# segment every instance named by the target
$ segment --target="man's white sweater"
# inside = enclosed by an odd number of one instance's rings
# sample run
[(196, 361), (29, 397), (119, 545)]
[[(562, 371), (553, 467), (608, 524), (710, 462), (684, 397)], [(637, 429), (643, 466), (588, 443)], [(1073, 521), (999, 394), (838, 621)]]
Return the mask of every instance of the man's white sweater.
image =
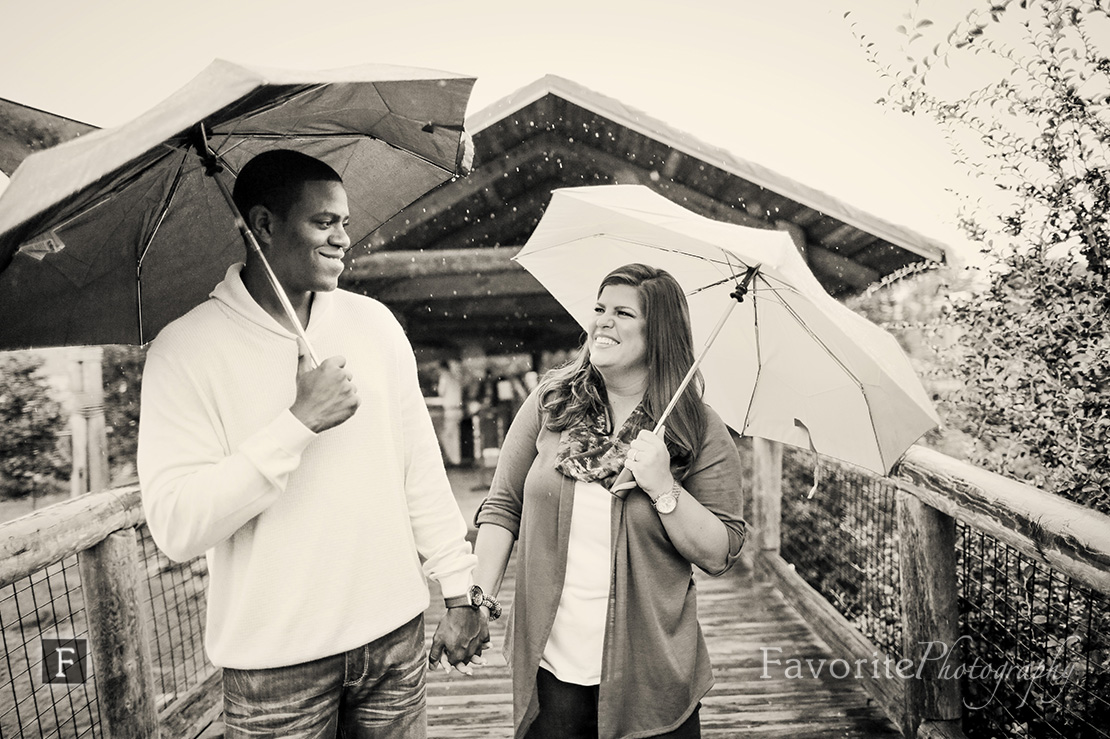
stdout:
[(245, 290), (236, 264), (206, 302), (164, 329), (150, 347), (143, 379), (138, 461), (144, 508), (154, 541), (175, 561), (206, 554), (210, 573), (206, 642), (210, 658), (217, 666), (250, 669), (291, 665), (351, 650), (403, 625), (426, 609), (430, 600), (425, 575), (438, 581), (445, 596), (462, 595), (469, 585), (475, 559), (465, 538), (466, 526), (450, 488), (435, 435), (418, 383), (414, 355), (400, 325), (382, 303), (341, 290), (315, 294), (306, 333), (320, 359), (343, 355), (362, 403), (354, 416), (338, 426), (315, 435), (288, 411), (296, 396), (298, 340), (265, 312)]

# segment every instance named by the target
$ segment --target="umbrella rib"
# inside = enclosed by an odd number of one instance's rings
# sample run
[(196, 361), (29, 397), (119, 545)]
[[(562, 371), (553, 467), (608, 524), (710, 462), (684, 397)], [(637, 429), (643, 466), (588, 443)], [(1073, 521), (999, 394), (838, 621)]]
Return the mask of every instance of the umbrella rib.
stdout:
[(163, 199), (161, 208), (151, 230), (139, 252), (137, 260), (137, 270), (141, 272), (143, 261), (151, 246), (153, 241), (166, 217), (182, 181), (187, 157), (183, 157), (179, 164), (167, 196)]
[[(55, 232), (63, 229), (76, 219), (100, 207), (114, 198), (118, 192), (126, 188), (141, 177), (143, 172), (134, 173), (118, 182), (109, 190), (103, 193), (100, 197), (85, 205), (80, 207), (68, 217), (52, 226), (50, 230)], [(166, 146), (170, 151), (165, 156), (169, 156), (172, 152), (177, 151), (176, 147)], [(110, 179), (110, 174), (101, 179)]]
[(825, 343), (816, 332), (815, 332), (804, 322), (793, 308), (775, 292), (775, 296), (786, 311), (794, 318), (796, 322), (825, 352), (830, 357), (840, 366), (847, 376), (851, 378), (856, 384), (862, 388), (862, 385), (859, 380), (840, 359)]
[[(740, 429), (741, 435), (745, 432), (751, 413), (756, 393), (763, 371), (763, 364), (761, 348), (760, 315), (755, 298), (757, 292), (754, 285), (750, 292), (752, 296), (753, 332), (755, 337), (756, 367), (755, 377), (752, 384), (752, 391), (749, 397), (748, 406), (744, 415), (745, 423), (745, 429)], [(755, 280), (766, 281), (762, 273), (755, 275)]]
[[(343, 139), (370, 139), (382, 142), (385, 145), (413, 159), (422, 161), (446, 173), (455, 174), (453, 170), (446, 168), (426, 157), (404, 148), (397, 146), (386, 140), (366, 133), (352, 132), (339, 132), (335, 133), (293, 134), (267, 133), (252, 133), (248, 135), (251, 140), (273, 140), (277, 141), (289, 139), (310, 140)], [(244, 140), (220, 150), (217, 154), (221, 162), (227, 166), (227, 161), (223, 156), (232, 151), (246, 141), (247, 135), (240, 136)]]
[[(219, 136), (228, 138), (238, 134), (238, 127), (247, 121), (251, 119), (285, 105), (301, 96), (325, 86), (321, 84), (294, 86), (294, 89), (271, 100), (268, 104), (255, 108), (251, 108), (238, 115), (221, 122), (217, 125), (231, 125), (231, 129), (226, 132), (219, 132)], [(212, 124), (205, 124), (211, 129)]]
[(136, 314), (139, 343), (143, 343), (144, 335), (142, 288), (142, 272), (143, 262), (166, 216), (180, 185), (187, 156), (186, 153), (179, 163), (168, 193), (163, 199), (160, 211), (137, 256), (135, 280), (136, 288)]
[[(587, 234), (536, 250), (523, 256), (527, 257), (553, 248), (564, 248), (568, 245), (577, 242), (595, 238), (603, 237), (633, 245), (699, 260), (720, 267), (727, 267), (731, 274), (718, 282), (695, 289), (688, 295), (692, 295), (704, 290), (738, 278), (731, 263), (727, 258), (714, 258), (681, 249), (639, 241), (627, 237), (601, 232), (594, 233)], [(738, 258), (739, 262), (746, 268), (751, 267)], [(517, 262), (519, 254), (512, 259)]]

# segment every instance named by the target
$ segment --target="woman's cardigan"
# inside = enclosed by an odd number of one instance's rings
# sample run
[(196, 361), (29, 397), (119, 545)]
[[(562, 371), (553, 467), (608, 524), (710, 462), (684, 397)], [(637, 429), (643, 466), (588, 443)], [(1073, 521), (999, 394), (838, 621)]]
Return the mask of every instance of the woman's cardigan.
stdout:
[[(708, 653), (696, 615), (696, 591), (690, 563), (674, 548), (648, 496), (637, 488), (623, 502), (614, 496), (611, 508), (611, 537), (610, 588), (599, 699), (599, 738), (644, 737), (674, 730), (688, 718), (714, 683)], [(546, 428), (535, 392), (522, 406), (506, 437), (490, 492), (475, 515), (477, 525), (494, 524), (509, 530), (518, 540), (516, 591), (505, 651), (512, 671), (516, 736), (522, 737), (538, 713), (536, 675), (558, 605), (565, 576), (575, 481), (554, 469), (561, 435)], [(747, 528), (742, 516), (741, 462), (728, 428), (714, 411), (706, 407), (707, 425), (703, 446), (682, 486), (726, 525), (730, 549), (725, 567), (713, 575), (724, 573), (737, 561)]]

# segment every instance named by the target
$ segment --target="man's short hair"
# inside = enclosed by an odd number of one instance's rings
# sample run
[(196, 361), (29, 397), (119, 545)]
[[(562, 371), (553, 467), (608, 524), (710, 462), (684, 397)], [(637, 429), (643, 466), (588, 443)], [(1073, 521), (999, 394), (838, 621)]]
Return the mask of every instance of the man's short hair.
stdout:
[(294, 150), (277, 149), (264, 152), (255, 156), (241, 169), (235, 183), (232, 196), (236, 206), (244, 218), (248, 218), (251, 207), (260, 204), (279, 216), (285, 217), (300, 195), (302, 185), (307, 182), (318, 181), (342, 182), (340, 175), (329, 165), (318, 159)]

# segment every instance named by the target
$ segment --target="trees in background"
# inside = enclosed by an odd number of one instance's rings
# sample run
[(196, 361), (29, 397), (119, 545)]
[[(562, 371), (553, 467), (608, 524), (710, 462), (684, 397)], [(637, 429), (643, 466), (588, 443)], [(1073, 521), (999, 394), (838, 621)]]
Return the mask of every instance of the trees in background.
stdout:
[(109, 467), (113, 480), (122, 482), (133, 477), (137, 445), (141, 379), (146, 350), (141, 346), (104, 346), (103, 365), (105, 422), (108, 451)]
[(59, 403), (52, 398), (48, 384), (39, 371), (42, 363), (27, 353), (0, 354), (0, 497), (20, 497), (45, 492), (55, 492), (68, 488), (68, 459), (59, 446), (59, 437), (67, 427), (67, 421)]
[(946, 360), (952, 378), (942, 400), (947, 424), (966, 432), (968, 460), (1110, 513), (1110, 276), (1110, 3), (1105, 0), (1002, 0), (982, 2), (946, 34), (928, 15), (928, 2), (915, 0), (897, 30), (902, 41), (900, 49), (884, 48), (878, 35), (857, 33), (866, 51), (891, 85), (883, 103), (912, 115), (932, 117), (944, 130), (957, 161), (988, 187), (978, 197), (965, 197), (959, 223), (990, 257), (991, 264), (979, 282), (945, 287), (955, 294), (931, 320), (954, 328)]

